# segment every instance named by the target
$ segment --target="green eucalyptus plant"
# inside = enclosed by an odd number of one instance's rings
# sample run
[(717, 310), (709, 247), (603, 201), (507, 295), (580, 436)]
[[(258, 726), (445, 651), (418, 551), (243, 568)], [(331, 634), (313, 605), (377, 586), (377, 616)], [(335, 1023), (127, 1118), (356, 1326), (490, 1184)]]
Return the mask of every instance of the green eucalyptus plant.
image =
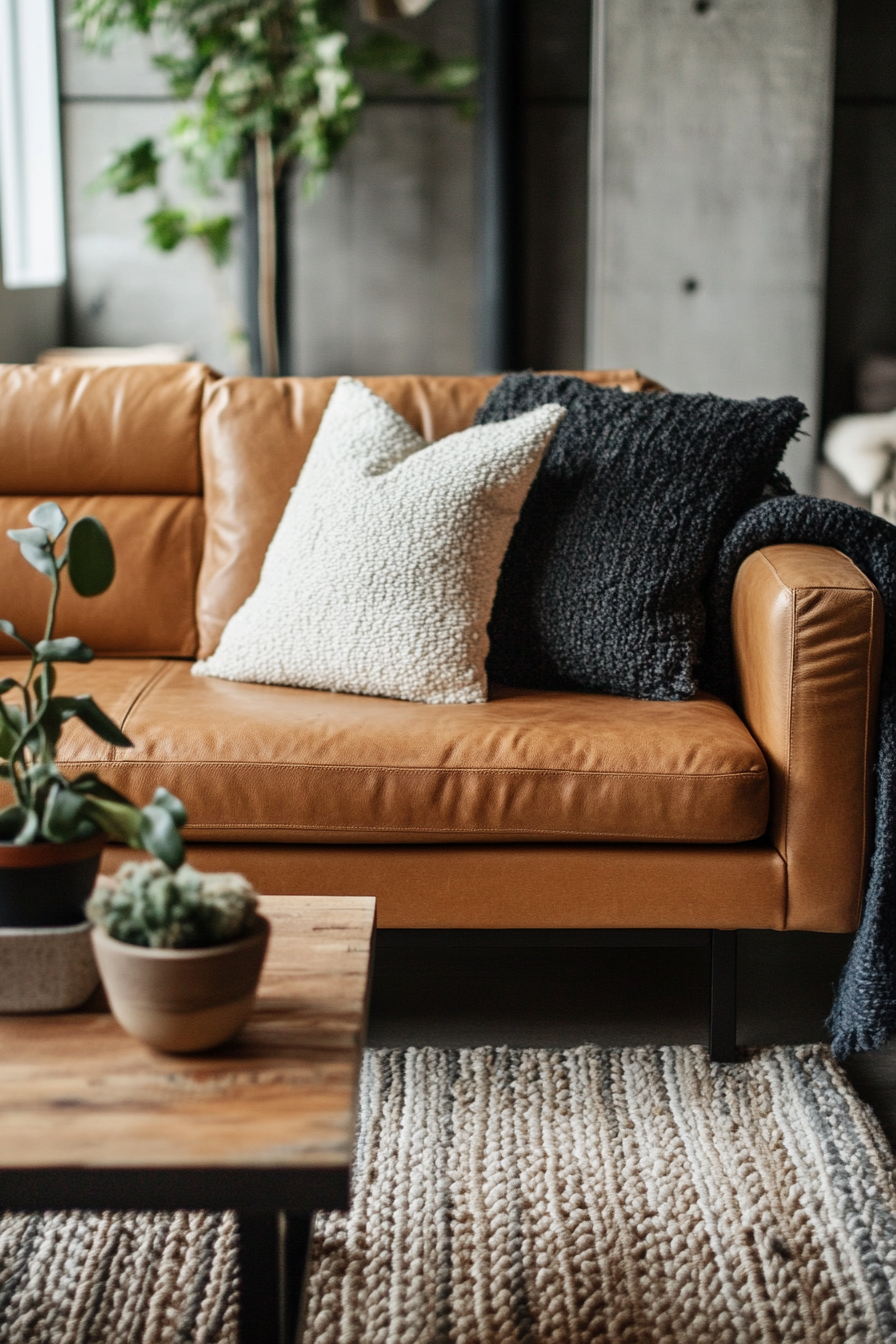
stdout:
[(88, 838), (101, 832), (136, 849), (145, 849), (173, 869), (182, 864), (184, 851), (179, 829), (187, 820), (182, 803), (165, 789), (158, 789), (151, 804), (140, 809), (90, 771), (68, 779), (56, 765), (57, 747), (66, 722), (77, 719), (104, 741), (118, 747), (131, 747), (132, 742), (89, 695), (54, 695), (57, 663), (90, 663), (94, 652), (77, 637), (54, 637), (56, 612), (65, 570), (75, 592), (88, 599), (109, 588), (115, 573), (114, 551), (105, 528), (93, 517), (83, 517), (72, 524), (64, 550), (57, 555), (57, 545), (68, 527), (68, 520), (56, 503), (45, 501), (28, 514), (29, 527), (9, 530), (8, 536), (18, 544), (23, 558), (51, 582), (51, 594), (43, 639), (31, 644), (8, 620), (0, 620), (0, 631), (22, 646), (29, 660), (25, 674), (0, 678), (0, 778), (11, 784), (16, 801), (0, 811), (0, 841), (23, 845), (44, 841), (61, 843)]
[[(118, 154), (100, 181), (121, 196), (158, 185), (163, 159), (179, 155), (201, 195), (215, 196), (225, 180), (237, 177), (251, 154), (256, 185), (258, 253), (258, 312), (264, 374), (277, 374), (275, 189), (289, 163), (299, 160), (305, 167), (303, 191), (312, 196), (355, 127), (365, 95), (356, 75), (363, 69), (406, 78), (423, 87), (456, 98), (459, 112), (468, 116), (473, 107), (464, 93), (477, 77), (477, 63), (468, 59), (445, 60), (432, 50), (378, 27), (356, 42), (349, 37), (347, 0), (73, 0), (70, 21), (89, 49), (109, 52), (118, 37), (131, 31), (154, 36), (166, 49), (155, 55), (154, 64), (165, 73), (173, 99), (187, 105), (161, 144), (146, 136)], [(233, 220), (228, 214), (199, 215), (174, 206), (162, 194), (145, 221), (152, 245), (169, 252), (188, 238), (199, 239), (219, 266), (228, 258)]]
[(180, 949), (209, 947), (233, 941), (255, 931), (258, 899), (245, 877), (231, 873), (201, 873), (184, 863), (174, 874), (161, 862), (125, 863), (114, 878), (100, 878), (86, 908), (87, 917), (114, 939), (143, 947)]

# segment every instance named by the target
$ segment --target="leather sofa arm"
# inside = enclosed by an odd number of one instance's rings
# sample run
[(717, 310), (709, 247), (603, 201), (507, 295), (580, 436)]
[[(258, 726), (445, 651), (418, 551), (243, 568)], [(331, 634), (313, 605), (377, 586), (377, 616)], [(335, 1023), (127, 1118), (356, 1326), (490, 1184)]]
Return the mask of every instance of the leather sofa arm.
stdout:
[(838, 932), (852, 931), (857, 925), (872, 833), (871, 780), (876, 744), (876, 720), (883, 646), (883, 608), (878, 590), (844, 554), (830, 548), (805, 544), (783, 544), (757, 550), (740, 566), (732, 598), (732, 625), (743, 716), (767, 760), (770, 777), (769, 838), (785, 861), (787, 876), (786, 928)]

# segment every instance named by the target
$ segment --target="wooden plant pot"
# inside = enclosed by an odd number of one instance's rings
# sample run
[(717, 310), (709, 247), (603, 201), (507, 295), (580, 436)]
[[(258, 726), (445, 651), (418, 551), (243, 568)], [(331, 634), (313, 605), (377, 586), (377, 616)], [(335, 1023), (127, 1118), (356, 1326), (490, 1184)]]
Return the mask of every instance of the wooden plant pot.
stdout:
[(93, 889), (106, 836), (99, 834), (84, 840), (61, 844), (43, 842), (22, 846), (0, 842), (0, 928), (39, 928), (77, 925), (85, 921), (84, 906)]
[(150, 949), (116, 940), (96, 926), (92, 931), (93, 949), (112, 1013), (123, 1029), (156, 1049), (171, 1053), (191, 1053), (216, 1047), (236, 1034), (250, 1016), (271, 930), (268, 921), (259, 916), (257, 931), (233, 942), (202, 949)]

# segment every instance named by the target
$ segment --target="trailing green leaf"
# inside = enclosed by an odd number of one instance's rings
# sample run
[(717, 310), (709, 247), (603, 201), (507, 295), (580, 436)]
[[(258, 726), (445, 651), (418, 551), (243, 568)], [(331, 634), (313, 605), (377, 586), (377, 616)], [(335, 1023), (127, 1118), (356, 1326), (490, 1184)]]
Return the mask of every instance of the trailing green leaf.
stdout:
[(106, 715), (89, 695), (73, 696), (74, 715), (78, 718), (97, 735), (112, 745), (120, 747), (132, 747), (133, 743), (111, 719)]
[(171, 869), (177, 869), (184, 860), (184, 849), (178, 826), (169, 810), (164, 807), (152, 804), (142, 809), (140, 829), (140, 841), (143, 848), (166, 864)]
[(20, 551), (24, 559), (34, 568), (52, 580), (56, 578), (56, 567), (54, 559), (45, 549), (29, 541), (19, 541)]
[(23, 723), (23, 717), (21, 712), (15, 705), (7, 705), (0, 701), (0, 759), (9, 760), (22, 733)]
[(49, 538), (46, 530), (39, 526), (34, 526), (27, 528), (7, 530), (7, 536), (18, 544), (28, 543), (44, 549), (49, 545)]
[(20, 644), (33, 654), (33, 645), (19, 633), (13, 624), (7, 620), (0, 619), (0, 631)]
[(41, 828), (41, 818), (36, 808), (27, 808), (24, 813), (24, 817), (20, 829), (13, 839), (13, 843), (19, 846), (27, 846), (39, 839)]
[(82, 795), (83, 799), (84, 813), (100, 827), (111, 838), (134, 848), (142, 848), (141, 830), (142, 826), (142, 812), (130, 803), (118, 803), (88, 795)]
[(76, 792), (89, 793), (98, 798), (114, 802), (128, 803), (126, 796), (101, 779), (93, 772), (84, 772), (73, 780), (69, 780), (69, 788)]
[(61, 662), (69, 662), (86, 663), (92, 661), (94, 656), (93, 651), (78, 638), (69, 636), (60, 638), (39, 641), (35, 646), (36, 661), (40, 663)]
[(187, 823), (187, 814), (182, 801), (161, 786), (156, 790), (152, 802), (153, 806), (163, 809), (169, 813), (176, 826), (181, 827)]
[(48, 501), (37, 506), (28, 514), (28, 519), (35, 529), (40, 529), (45, 532), (49, 541), (55, 542), (64, 531), (67, 525), (67, 518), (56, 502)]
[(16, 804), (0, 810), (0, 841), (11, 842), (20, 831), (25, 820), (26, 810), (20, 805)]
[(44, 836), (52, 842), (63, 843), (95, 832), (96, 827), (85, 814), (85, 800), (83, 796), (65, 787), (56, 784), (49, 791), (43, 814), (42, 827)]
[(76, 521), (71, 530), (66, 554), (70, 579), (75, 590), (81, 597), (90, 597), (99, 595), (106, 591), (114, 580), (115, 572), (114, 552), (106, 528), (97, 520), (89, 515)]

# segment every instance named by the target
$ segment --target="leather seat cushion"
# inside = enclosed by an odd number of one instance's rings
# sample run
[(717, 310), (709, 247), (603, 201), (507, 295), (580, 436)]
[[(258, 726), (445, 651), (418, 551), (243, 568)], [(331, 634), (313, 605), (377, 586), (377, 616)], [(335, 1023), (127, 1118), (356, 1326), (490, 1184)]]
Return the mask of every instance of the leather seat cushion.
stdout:
[[(187, 835), (194, 840), (331, 843), (419, 843), (516, 840), (740, 843), (763, 835), (768, 818), (768, 776), (765, 760), (747, 728), (728, 705), (706, 694), (689, 702), (650, 702), (593, 694), (496, 689), (484, 705), (432, 705), (192, 677), (186, 661), (110, 659), (59, 668), (61, 693), (89, 692), (134, 741), (133, 751), (110, 748), (78, 725), (67, 729), (60, 760), (67, 765), (94, 769), (136, 801), (147, 802), (159, 784), (183, 798), (190, 820)], [(15, 664), (0, 662), (0, 676)]]

